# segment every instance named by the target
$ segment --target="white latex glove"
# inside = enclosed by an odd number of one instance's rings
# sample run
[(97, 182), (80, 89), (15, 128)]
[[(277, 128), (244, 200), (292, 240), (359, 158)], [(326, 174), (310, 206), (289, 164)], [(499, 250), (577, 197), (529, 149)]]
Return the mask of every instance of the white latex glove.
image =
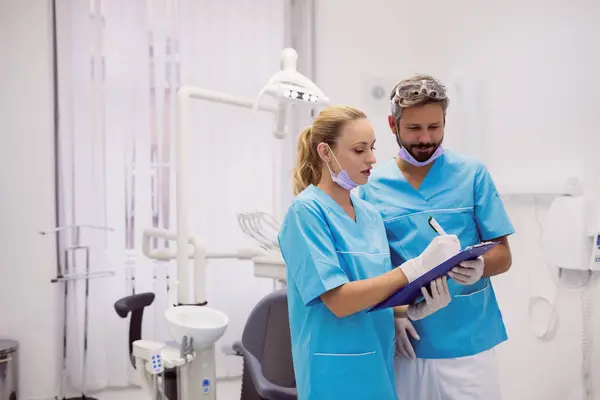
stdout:
[(438, 278), (430, 283), (430, 287), (432, 295), (430, 296), (425, 286), (421, 288), (425, 300), (415, 304), (411, 304), (408, 308), (407, 313), (408, 317), (412, 320), (419, 320), (424, 318), (447, 306), (451, 300), (447, 283), (447, 279), (445, 276), (441, 278)]
[(460, 252), (460, 243), (457, 235), (441, 235), (435, 237), (423, 252), (416, 258), (407, 261), (399, 266), (407, 277), (409, 283), (415, 280), (448, 259)]
[(414, 327), (408, 318), (395, 318), (396, 338), (396, 346), (395, 353), (396, 357), (400, 358), (415, 359), (416, 355), (413, 347), (411, 343), (408, 335), (410, 334), (411, 337), (416, 340), (420, 340), (420, 338), (416, 331)]
[(459, 284), (464, 285), (471, 285), (475, 283), (482, 277), (484, 270), (484, 261), (481, 256), (474, 260), (463, 261), (459, 266), (453, 268), (448, 274), (451, 278)]

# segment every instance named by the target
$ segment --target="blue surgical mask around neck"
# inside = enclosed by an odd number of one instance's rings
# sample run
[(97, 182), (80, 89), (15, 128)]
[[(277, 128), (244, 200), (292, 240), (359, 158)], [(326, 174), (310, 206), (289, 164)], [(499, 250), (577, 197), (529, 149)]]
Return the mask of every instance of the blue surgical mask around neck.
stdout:
[(443, 145), (439, 145), (435, 151), (429, 159), (425, 161), (417, 161), (408, 151), (403, 145), (398, 153), (398, 157), (404, 160), (410, 164), (414, 166), (419, 167), (425, 166), (431, 163), (444, 154), (444, 150), (442, 146)]
[(335, 161), (338, 165), (341, 171), (336, 175), (327, 163), (328, 170), (329, 169), (332, 180), (341, 187), (349, 191), (357, 187), (359, 184), (352, 180), (349, 175), (347, 171), (343, 169), (341, 165), (335, 156), (332, 149), (329, 148), (332, 156)]

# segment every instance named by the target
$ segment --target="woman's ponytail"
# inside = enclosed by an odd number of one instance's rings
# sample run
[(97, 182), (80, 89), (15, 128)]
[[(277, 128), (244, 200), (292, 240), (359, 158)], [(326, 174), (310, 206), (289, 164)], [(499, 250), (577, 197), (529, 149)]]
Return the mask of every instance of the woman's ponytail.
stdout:
[(297, 152), (297, 163), (294, 172), (294, 178), (293, 182), (294, 186), (294, 194), (297, 195), (312, 184), (314, 185), (318, 184), (321, 178), (321, 164), (312, 144), (311, 139), (312, 128), (308, 127), (302, 131), (298, 139)]

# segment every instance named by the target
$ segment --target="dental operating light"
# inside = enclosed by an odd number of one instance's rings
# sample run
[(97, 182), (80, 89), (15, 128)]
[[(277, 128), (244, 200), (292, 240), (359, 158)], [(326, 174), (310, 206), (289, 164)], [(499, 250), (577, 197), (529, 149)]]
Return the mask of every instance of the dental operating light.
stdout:
[(329, 100), (323, 93), (317, 85), (304, 75), (297, 71), (297, 62), (298, 54), (294, 49), (288, 48), (283, 50), (281, 57), (281, 70), (275, 73), (260, 92), (253, 108), (257, 110), (262, 99), (267, 95), (278, 103), (278, 110), (276, 114), (276, 123), (274, 132), (274, 136), (279, 139), (283, 139), (287, 134), (287, 120), (290, 107), (296, 105), (311, 108), (323, 106), (328, 104)]

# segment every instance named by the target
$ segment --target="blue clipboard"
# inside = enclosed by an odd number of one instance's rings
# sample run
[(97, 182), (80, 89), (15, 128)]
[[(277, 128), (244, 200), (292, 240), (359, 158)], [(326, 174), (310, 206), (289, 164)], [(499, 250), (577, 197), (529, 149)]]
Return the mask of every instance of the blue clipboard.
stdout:
[(374, 311), (391, 307), (414, 304), (413, 303), (422, 296), (421, 288), (427, 285), (432, 281), (447, 274), (452, 268), (458, 265), (463, 261), (472, 260), (486, 253), (492, 248), (496, 246), (499, 242), (487, 242), (468, 247), (449, 259), (412, 282), (385, 300), (369, 309), (368, 312)]

